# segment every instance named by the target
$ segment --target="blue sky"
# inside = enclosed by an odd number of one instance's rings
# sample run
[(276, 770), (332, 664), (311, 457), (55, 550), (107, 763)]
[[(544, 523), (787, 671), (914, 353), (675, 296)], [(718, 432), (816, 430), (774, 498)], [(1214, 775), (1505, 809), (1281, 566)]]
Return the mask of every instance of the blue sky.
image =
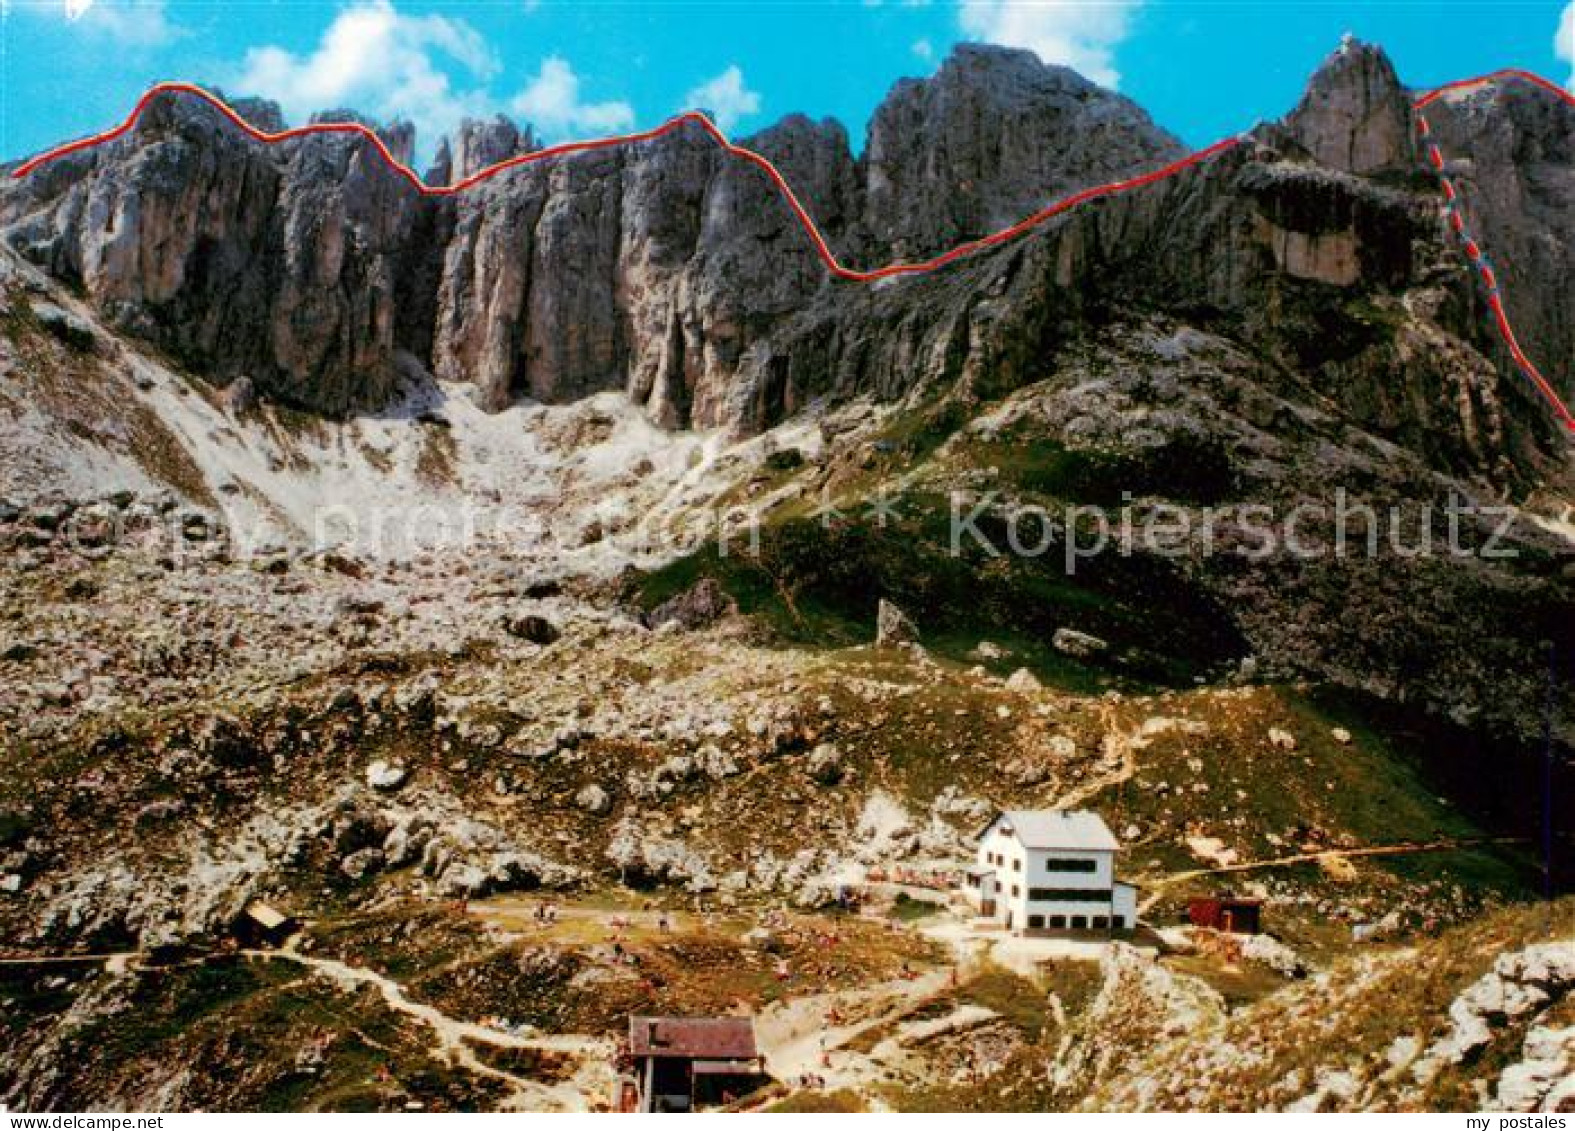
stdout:
[(1202, 145), (1282, 113), (1294, 103), (1308, 74), (1347, 31), (1387, 47), (1407, 84), (1420, 87), (1505, 66), (1520, 66), (1570, 83), (1575, 62), (1575, 0), (1242, 3), (1129, 0), (1083, 3), (928, 0), (774, 3), (505, 0), (359, 0), (322, 4), (288, 0), (1, 0), (4, 56), (0, 63), (0, 157), (15, 158), (119, 122), (143, 89), (159, 79), (186, 79), (276, 98), (294, 123), (315, 109), (348, 106), (380, 118), (403, 116), (418, 122), (423, 156), (461, 118), (500, 111), (534, 123), (544, 140), (597, 135), (656, 124), (680, 108), (704, 104), (737, 136), (795, 110), (842, 119), (858, 147), (868, 116), (895, 79), (932, 72), (955, 41), (977, 39), (1028, 47), (1131, 95), (1189, 144)]

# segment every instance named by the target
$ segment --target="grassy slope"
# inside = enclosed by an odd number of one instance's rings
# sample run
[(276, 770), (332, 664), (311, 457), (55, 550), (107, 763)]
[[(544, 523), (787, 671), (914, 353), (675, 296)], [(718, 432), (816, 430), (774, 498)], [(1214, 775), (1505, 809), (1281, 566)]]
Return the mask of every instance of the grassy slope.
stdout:
[[(307, 978), (292, 964), (230, 958), (145, 973), (125, 983), (119, 1005), (70, 1033), (54, 1062), (63, 1070), (51, 1083), (45, 1106), (79, 1109), (91, 1103), (128, 1107), (147, 1106), (159, 1085), (180, 1079), (179, 1103), (184, 1107), (241, 1110), (398, 1110), (413, 1099), (431, 1110), (475, 1110), (498, 1100), (500, 1089), (431, 1058), (425, 1027), (391, 1012), (371, 990), (349, 995)], [(37, 1000), (41, 986), (53, 985), (55, 971), (15, 966), (3, 972), (3, 994), (13, 1007), (30, 1001), (34, 1009), (6, 1011), (13, 1026), (53, 1022), (55, 1011)], [(56, 998), (74, 997), (106, 975), (96, 972), (71, 976), (68, 986), (50, 991)], [(320, 1057), (301, 1054), (323, 1037)], [(8, 1072), (0, 1075), (0, 1088), (10, 1085)]]

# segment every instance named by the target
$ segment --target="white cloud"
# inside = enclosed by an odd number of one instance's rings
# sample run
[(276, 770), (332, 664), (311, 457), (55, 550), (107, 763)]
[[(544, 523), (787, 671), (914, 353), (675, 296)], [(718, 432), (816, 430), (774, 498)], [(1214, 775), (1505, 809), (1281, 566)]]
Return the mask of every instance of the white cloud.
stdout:
[(740, 121), (759, 112), (761, 105), (761, 96), (746, 86), (742, 70), (736, 65), (732, 65), (713, 78), (689, 91), (684, 97), (684, 104), (680, 109), (705, 109), (711, 113), (716, 124), (725, 132), (731, 132)]
[(934, 59), (934, 48), (929, 38), (921, 38), (911, 45), (912, 53), (921, 60), (929, 62)]
[(1556, 56), (1571, 65), (1571, 71), (1567, 84), (1571, 90), (1575, 90), (1575, 0), (1571, 1), (1564, 11), (1555, 37), (1554, 48)]
[(1098, 0), (1084, 4), (1075, 0), (1046, 0), (1036, 3), (1019, 0), (962, 0), (959, 9), (959, 23), (965, 34), (983, 41), (1033, 50), (1045, 63), (1068, 65), (1095, 82), (1114, 87), (1120, 79), (1114, 64), (1114, 48), (1128, 36), (1131, 13), (1142, 0)]
[(165, 0), (63, 0), (61, 10), (66, 21), (75, 30), (101, 41), (112, 41), (117, 47), (138, 49), (162, 46), (179, 37), (181, 32), (167, 17)]
[(552, 141), (575, 133), (602, 134), (627, 130), (634, 123), (634, 110), (626, 101), (582, 102), (580, 96), (580, 81), (568, 61), (558, 56), (551, 56), (543, 62), (536, 76), (510, 103), (510, 109), (525, 119), (539, 135)]
[(239, 93), (275, 99), (292, 120), (302, 121), (318, 110), (348, 107), (385, 121), (398, 117), (414, 122), (425, 152), (467, 116), (481, 116), (489, 110), (491, 101), (481, 90), (457, 90), (444, 65), (454, 66), (473, 79), (485, 81), (497, 73), (498, 62), (480, 35), (463, 21), (438, 15), (415, 17), (400, 14), (388, 0), (362, 0), (339, 12), (311, 53), (301, 57), (274, 45), (249, 49), (240, 72), (224, 83)]

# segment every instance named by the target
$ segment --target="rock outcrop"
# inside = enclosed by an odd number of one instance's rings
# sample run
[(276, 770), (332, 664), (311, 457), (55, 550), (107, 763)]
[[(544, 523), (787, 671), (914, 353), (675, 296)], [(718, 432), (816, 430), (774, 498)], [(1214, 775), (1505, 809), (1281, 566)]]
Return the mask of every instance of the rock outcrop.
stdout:
[(1414, 169), (1415, 155), (1410, 103), (1387, 56), (1380, 49), (1347, 37), (1313, 77), (1300, 103), (1284, 120), (1287, 131), (1317, 162), (1340, 171), (1364, 176), (1388, 173), (1407, 175)]
[(1139, 167), (1155, 167), (1182, 156), (1182, 144), (1158, 128), (1136, 104), (1099, 88), (1066, 67), (1044, 67), (1032, 52), (966, 44), (960, 45), (932, 79), (899, 81), (871, 119), (865, 164), (867, 225), (879, 246), (895, 258), (931, 254), (983, 233), (998, 230), (1078, 188), (1124, 177)]
[(919, 631), (907, 614), (897, 606), (889, 601), (882, 599), (878, 601), (875, 644), (876, 648), (888, 648), (918, 643), (920, 639)]
[[(332, 413), (381, 400), (392, 386), (391, 354), (400, 343), (401, 281), (418, 232), (419, 199), (368, 146), (342, 135), (318, 135), (265, 150), (241, 135), (210, 105), (168, 93), (150, 103), (131, 135), (48, 167), (7, 194), (3, 207), (7, 239), (56, 275), (79, 283), (115, 325), (159, 344), (221, 384), (246, 375), (274, 398)], [(253, 107), (253, 114), (270, 121), (277, 112)]]
[[(1575, 394), (1575, 368), (1567, 363), (1575, 354), (1575, 305), (1568, 297), (1575, 292), (1575, 107), (1527, 84), (1490, 85), (1433, 102), (1425, 113), (1447, 163), (1447, 172), (1462, 198), (1463, 213), (1489, 257), (1500, 282), (1501, 296), (1523, 345), (1568, 402)], [(1488, 353), (1506, 368), (1507, 358), (1485, 313), (1477, 320)]]
[[(1440, 221), (1436, 183), (1418, 164), (1407, 96), (1380, 50), (1348, 40), (1327, 60), (1285, 122), (1261, 127), (1234, 150), (1158, 184), (1069, 212), (1026, 237), (932, 275), (878, 287), (834, 281), (784, 199), (761, 170), (727, 155), (695, 124), (645, 142), (517, 167), (451, 197), (418, 196), (354, 137), (311, 137), (270, 148), (241, 137), (211, 108), (191, 98), (160, 97), (125, 138), (49, 165), (0, 193), (0, 231), (16, 248), (82, 288), (115, 325), (153, 340), (220, 384), (246, 377), (260, 395), (335, 414), (378, 403), (396, 383), (394, 356), (403, 352), (441, 378), (470, 383), (490, 409), (524, 396), (555, 403), (620, 389), (664, 427), (761, 431), (822, 396), (896, 398), (939, 389), (987, 399), (1053, 373), (1061, 351), (1113, 320), (1159, 311), (1211, 325), (1271, 362), (1289, 390), (1330, 400), (1357, 425), (1424, 451), (1439, 465), (1500, 475), (1549, 449), (1552, 431), (1494, 338), (1472, 280)], [(926, 254), (999, 228), (1076, 189), (1158, 167), (1182, 149), (1131, 102), (1021, 51), (962, 45), (931, 79), (900, 81), (872, 118), (864, 156), (855, 159), (840, 125), (793, 116), (745, 141), (779, 167), (837, 255), (858, 266)], [(1575, 321), (1561, 299), (1571, 281), (1568, 155), (1575, 146), (1575, 112), (1535, 90), (1497, 88), (1436, 104), (1440, 135), (1464, 164), (1460, 179), (1491, 244), (1503, 247), (1508, 301), (1533, 351), (1559, 358), (1575, 349)], [(503, 119), (468, 123), (442, 149), (428, 179), (447, 184), (534, 146), (530, 133)], [(408, 126), (382, 131), (396, 153), (411, 150)], [(278, 110), (248, 101), (246, 115), (274, 124)]]
[[(246, 375), (264, 395), (332, 414), (379, 403), (391, 389), (394, 351), (407, 350), (441, 377), (475, 383), (485, 404), (498, 408), (520, 394), (558, 402), (624, 388), (666, 427), (724, 425), (748, 431), (796, 409), (792, 339), (772, 336), (810, 305), (834, 311), (843, 301), (795, 217), (762, 171), (724, 155), (697, 125), (647, 143), (519, 168), (453, 198), (419, 198), (357, 139), (333, 135), (263, 147), (235, 133), (211, 106), (165, 94), (120, 141), (50, 165), (0, 197), (0, 224), (8, 241), (59, 276), (79, 283), (116, 324), (166, 347), (221, 384)], [(856, 161), (840, 125), (792, 116), (746, 141), (780, 169), (838, 253), (855, 259), (910, 254), (982, 234), (1072, 189), (1153, 166), (1181, 151), (1135, 105), (1023, 52), (964, 46), (933, 79), (900, 83), (872, 125), (867, 157)], [(442, 146), (426, 180), (446, 185), (535, 146), (530, 133), (503, 118), (467, 124)], [(862, 370), (867, 326), (814, 327), (809, 331)], [(409, 157), (413, 139), (406, 125), (382, 131), (395, 155)], [(277, 108), (247, 100), (247, 118), (277, 129)], [(879, 367), (909, 366), (908, 341)]]
[(681, 629), (692, 630), (702, 628), (739, 612), (737, 601), (728, 594), (714, 578), (704, 577), (689, 588), (661, 603), (644, 616), (644, 622), (651, 628), (671, 624)]

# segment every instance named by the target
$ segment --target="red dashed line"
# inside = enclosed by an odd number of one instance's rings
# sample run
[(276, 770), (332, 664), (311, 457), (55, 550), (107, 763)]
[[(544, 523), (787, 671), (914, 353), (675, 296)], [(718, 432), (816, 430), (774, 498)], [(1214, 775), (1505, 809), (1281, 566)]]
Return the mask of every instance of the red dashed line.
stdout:
[[(851, 282), (873, 282), (885, 278), (928, 273), (983, 250), (1011, 241), (1061, 214), (1090, 201), (1153, 185), (1236, 147), (1241, 139), (1232, 136), (1155, 170), (1128, 179), (1090, 187), (1051, 204), (1004, 229), (958, 245), (925, 261), (897, 262), (864, 271), (842, 265), (784, 175), (764, 155), (730, 141), (707, 116), (697, 111), (685, 112), (649, 130), (555, 145), (497, 162), (445, 187), (428, 185), (409, 167), (397, 159), (374, 130), (356, 122), (323, 122), (271, 132), (255, 127), (215, 94), (188, 82), (161, 82), (148, 89), (122, 124), (104, 132), (58, 146), (23, 163), (11, 175), (19, 179), (65, 156), (118, 139), (133, 129), (149, 102), (163, 93), (182, 93), (205, 101), (248, 137), (271, 144), (316, 134), (353, 134), (368, 141), (384, 161), (418, 193), (428, 196), (452, 196), (513, 168), (576, 154), (656, 140), (690, 123), (699, 126), (726, 152), (755, 166), (770, 179), (810, 239), (820, 260), (834, 277)], [(1452, 230), (1463, 238), (1466, 254), (1482, 274), (1495, 320), (1516, 364), (1547, 401), (1568, 432), (1575, 434), (1575, 418), (1522, 350), (1505, 313), (1494, 274), (1467, 231), (1459, 211), (1455, 186), (1445, 173), (1446, 163), (1436, 143), (1426, 140), (1427, 159), (1441, 179)], [(1574, 105), (1575, 97), (1555, 83), (1525, 70), (1507, 69), (1449, 83), (1418, 97), (1413, 104), (1420, 136), (1431, 139), (1431, 128), (1421, 110), (1448, 93), (1511, 79), (1528, 82)]]
[(1445, 198), (1444, 210), (1450, 229), (1460, 239), (1468, 260), (1477, 268), (1494, 321), (1517, 367), (1547, 403), (1568, 434), (1575, 435), (1575, 418), (1553, 387), (1522, 349), (1505, 309), (1499, 278), (1489, 258), (1471, 235), (1462, 212), (1459, 192), (1446, 171), (1446, 163), (1438, 144), (1431, 140), (1432, 129), (1424, 113), (1425, 108), (1446, 94), (1508, 79), (1526, 81), (1575, 106), (1575, 95), (1546, 79), (1523, 70), (1509, 69), (1447, 84), (1419, 97), (1413, 104), (1418, 133), (1425, 143), (1429, 162), (1438, 174)]

